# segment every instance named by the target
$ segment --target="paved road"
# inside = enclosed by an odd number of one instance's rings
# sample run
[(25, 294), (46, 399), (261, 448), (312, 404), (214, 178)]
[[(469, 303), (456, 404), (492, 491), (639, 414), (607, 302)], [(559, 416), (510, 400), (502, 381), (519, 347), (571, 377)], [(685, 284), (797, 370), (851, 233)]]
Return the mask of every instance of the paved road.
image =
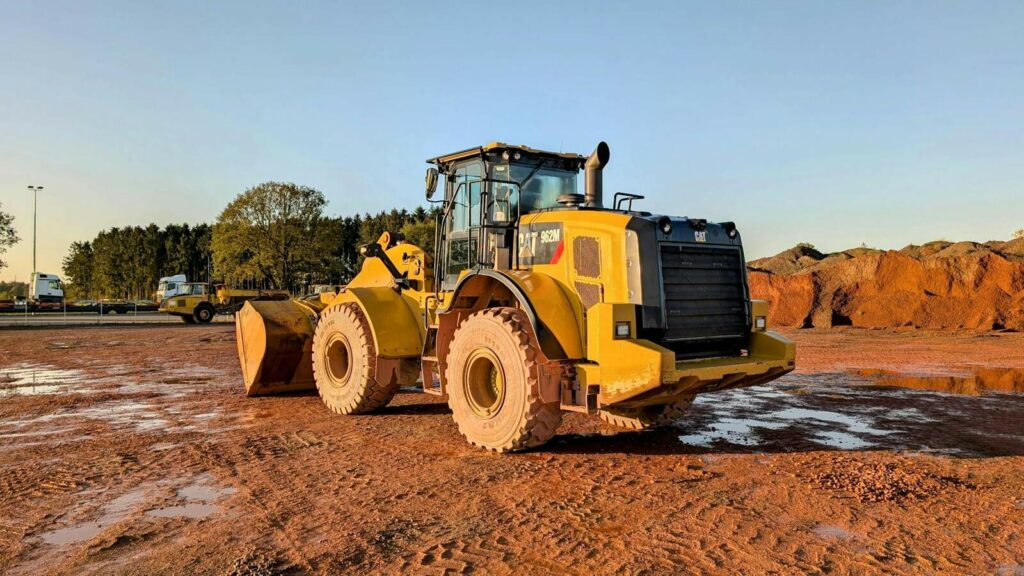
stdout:
[[(64, 315), (60, 313), (40, 313), (25, 315), (12, 313), (0, 314), (0, 328), (7, 327), (30, 326), (69, 326), (102, 325), (147, 324), (184, 324), (179, 317), (156, 312), (141, 312), (137, 314), (111, 314), (100, 316), (99, 314), (79, 313)], [(216, 316), (214, 322), (233, 323), (233, 316)]]

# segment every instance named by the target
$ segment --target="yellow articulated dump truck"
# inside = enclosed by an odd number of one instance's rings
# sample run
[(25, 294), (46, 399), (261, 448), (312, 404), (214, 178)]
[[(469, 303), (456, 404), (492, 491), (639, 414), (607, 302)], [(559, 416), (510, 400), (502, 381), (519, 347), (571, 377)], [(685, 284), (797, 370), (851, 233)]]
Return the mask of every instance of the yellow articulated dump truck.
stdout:
[(178, 284), (177, 294), (161, 301), (159, 311), (180, 317), (183, 321), (190, 324), (199, 323), (203, 324), (211, 322), (216, 314), (235, 314), (247, 301), (274, 301), (287, 300), (291, 297), (287, 291), (277, 290), (251, 290), (230, 288), (223, 285), (197, 282), (187, 283)]
[[(431, 200), (442, 178), (444, 196), (433, 255), (388, 233), (361, 249), (366, 258), (360, 273), (338, 293), (321, 294), (317, 301), (247, 302), (235, 319), (238, 348), (247, 394), (261, 395), (316, 387), (324, 403), (335, 412), (348, 415), (371, 412), (387, 405), (399, 388), (420, 382), (424, 393), (446, 396), (459, 430), (473, 445), (502, 452), (539, 446), (553, 437), (566, 411), (597, 415), (615, 425), (638, 429), (669, 423), (682, 415), (697, 394), (766, 383), (795, 369), (795, 344), (766, 328), (767, 302), (750, 299), (740, 234), (733, 223), (653, 214), (633, 209), (640, 196), (618, 193), (608, 206), (602, 192), (602, 172), (611, 154), (602, 142), (590, 156), (547, 152), (522, 146), (493, 143), (428, 160), (427, 198)], [(577, 175), (585, 173), (584, 194), (578, 192)]]

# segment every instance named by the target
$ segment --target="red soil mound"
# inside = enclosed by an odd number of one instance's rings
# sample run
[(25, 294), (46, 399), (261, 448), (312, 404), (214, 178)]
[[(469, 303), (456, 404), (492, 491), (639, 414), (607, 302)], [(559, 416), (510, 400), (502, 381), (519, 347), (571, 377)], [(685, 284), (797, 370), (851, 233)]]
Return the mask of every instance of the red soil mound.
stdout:
[(909, 327), (939, 329), (1005, 329), (1024, 330), (1024, 238), (1006, 242), (972, 243), (931, 242), (922, 246), (909, 246), (896, 252), (862, 248), (825, 255), (804, 244), (772, 257), (749, 262), (751, 296), (772, 302), (768, 323), (780, 326), (819, 327), (850, 325), (861, 327)]

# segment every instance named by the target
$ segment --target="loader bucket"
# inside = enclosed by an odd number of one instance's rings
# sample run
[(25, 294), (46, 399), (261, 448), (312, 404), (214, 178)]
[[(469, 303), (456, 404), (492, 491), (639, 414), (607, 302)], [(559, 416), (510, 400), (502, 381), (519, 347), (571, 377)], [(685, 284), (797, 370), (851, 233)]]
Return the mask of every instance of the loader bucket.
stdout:
[(236, 342), (247, 396), (267, 395), (315, 388), (312, 367), (312, 339), (318, 310), (310, 304), (290, 301), (248, 301), (236, 315)]

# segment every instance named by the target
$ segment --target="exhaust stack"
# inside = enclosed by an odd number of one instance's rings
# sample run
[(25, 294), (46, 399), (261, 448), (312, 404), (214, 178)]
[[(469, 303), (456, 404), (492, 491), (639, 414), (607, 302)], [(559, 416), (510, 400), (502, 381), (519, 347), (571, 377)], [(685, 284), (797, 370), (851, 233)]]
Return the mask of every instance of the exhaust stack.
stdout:
[(603, 169), (607, 164), (610, 158), (610, 150), (607, 144), (601, 141), (586, 161), (584, 166), (585, 176), (585, 205), (589, 207), (603, 207), (603, 188), (602, 173)]

